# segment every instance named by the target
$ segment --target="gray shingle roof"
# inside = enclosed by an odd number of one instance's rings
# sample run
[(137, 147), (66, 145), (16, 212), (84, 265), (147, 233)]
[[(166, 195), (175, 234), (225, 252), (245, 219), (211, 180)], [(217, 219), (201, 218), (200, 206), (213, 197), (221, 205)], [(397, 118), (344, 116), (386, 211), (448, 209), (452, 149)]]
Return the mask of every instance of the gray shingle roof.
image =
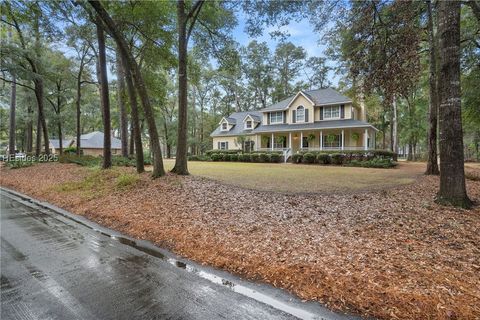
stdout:
[(238, 119), (232, 117), (232, 116), (228, 117), (225, 117), (225, 118), (229, 124), (236, 124), (236, 120)]
[[(56, 149), (58, 149), (60, 146), (60, 139), (49, 139), (50, 144)], [(65, 148), (69, 146), (73, 141), (73, 139), (69, 139), (66, 138), (62, 139), (62, 147)]]
[[(90, 133), (81, 135), (80, 143), (81, 147), (81, 148), (92, 149), (103, 149), (103, 145), (104, 133), (99, 131), (95, 131)], [(112, 137), (111, 140), (111, 148), (114, 149), (121, 149), (121, 140), (114, 137)]]
[(261, 116), (256, 115), (251, 112), (247, 113), (247, 114), (244, 119), (248, 116), (250, 116), (253, 120), (257, 122), (261, 122), (261, 118), (262, 120)]
[[(351, 99), (339, 93), (335, 90), (331, 88), (326, 88), (324, 89), (301, 91), (308, 96), (315, 104), (315, 106), (332, 104), (339, 103), (348, 103), (353, 101)], [(260, 110), (263, 112), (277, 110), (285, 110), (296, 95), (294, 95), (270, 106)]]
[(284, 124), (262, 125), (258, 126), (254, 131), (256, 133), (277, 132), (284, 131), (307, 130), (327, 129), (338, 128), (360, 128), (364, 127), (375, 128), (370, 124), (366, 122), (357, 120), (349, 119), (344, 119), (340, 120), (333, 120), (319, 121), (311, 123), (293, 124)]
[(212, 132), (211, 136), (236, 136), (242, 134), (250, 134), (253, 130), (244, 130), (244, 120), (247, 115), (258, 118), (260, 122), (263, 114), (257, 111), (248, 111), (244, 112), (237, 112), (233, 113), (228, 117), (236, 121), (228, 123), (235, 123), (233, 127), (228, 131), (221, 131), (219, 126)]

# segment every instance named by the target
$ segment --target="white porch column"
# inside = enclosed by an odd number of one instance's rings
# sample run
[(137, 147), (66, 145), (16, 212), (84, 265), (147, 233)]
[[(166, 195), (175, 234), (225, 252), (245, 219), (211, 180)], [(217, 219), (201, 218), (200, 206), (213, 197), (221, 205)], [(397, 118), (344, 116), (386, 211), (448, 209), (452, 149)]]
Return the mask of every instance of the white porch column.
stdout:
[(324, 131), (320, 130), (320, 142), (319, 147), (320, 145), (320, 150), (323, 150), (323, 132)]
[(300, 139), (300, 149), (303, 149), (303, 132), (301, 132)]
[(292, 149), (292, 136), (290, 131), (289, 134), (289, 148)]
[(271, 137), (271, 149), (273, 152), (274, 146), (274, 135), (272, 132)]
[(364, 150), (368, 150), (368, 128), (366, 128), (364, 134)]
[(344, 150), (344, 131), (342, 128), (341, 137), (341, 150)]

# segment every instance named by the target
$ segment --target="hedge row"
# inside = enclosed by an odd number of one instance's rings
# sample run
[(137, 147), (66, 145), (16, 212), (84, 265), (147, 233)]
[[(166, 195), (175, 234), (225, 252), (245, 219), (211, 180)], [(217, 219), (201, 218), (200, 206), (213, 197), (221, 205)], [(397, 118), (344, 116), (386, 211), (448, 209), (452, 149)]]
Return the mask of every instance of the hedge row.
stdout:
[(279, 163), (282, 159), (282, 154), (273, 152), (267, 153), (232, 153), (228, 152), (228, 153), (215, 152), (210, 154), (210, 159), (213, 161), (221, 161), (244, 162), (248, 162), (271, 163)]
[(343, 151), (337, 150), (339, 151), (301, 151), (297, 153), (304, 155), (306, 153), (311, 153), (316, 156), (319, 154), (325, 154), (329, 155), (336, 154), (343, 154), (346, 158), (355, 159), (366, 159), (364, 158), (371, 159), (375, 158), (390, 159), (395, 159), (398, 155), (392, 151), (386, 150), (341, 150)]
[[(264, 153), (269, 154), (273, 153), (277, 154), (281, 154), (281, 152), (275, 151), (269, 151), (265, 150), (263, 151), (259, 151), (243, 152), (245, 151), (239, 149), (237, 150), (228, 150), (216, 149), (212, 149), (214, 150), (209, 150), (205, 152), (206, 157), (207, 156), (211, 156), (213, 154), (249, 154)], [(196, 157), (194, 156), (193, 156), (191, 157)]]
[(235, 154), (242, 153), (242, 150), (225, 150), (217, 149), (213, 149), (205, 152), (206, 155), (209, 156), (213, 154), (219, 153), (222, 154), (227, 154), (225, 153), (231, 154)]
[(389, 168), (393, 167), (397, 164), (393, 160), (393, 153), (386, 152), (382, 150), (377, 152), (371, 151), (340, 153), (314, 152), (303, 152), (297, 153), (292, 156), (292, 162), (295, 163), (317, 164), (330, 165), (328, 164), (364, 167)]

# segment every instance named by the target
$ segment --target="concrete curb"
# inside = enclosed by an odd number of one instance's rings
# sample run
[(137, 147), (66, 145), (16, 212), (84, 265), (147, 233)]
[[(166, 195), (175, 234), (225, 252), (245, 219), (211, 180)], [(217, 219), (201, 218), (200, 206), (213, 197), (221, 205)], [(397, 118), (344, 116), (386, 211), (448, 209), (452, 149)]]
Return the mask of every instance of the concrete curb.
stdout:
[(181, 257), (169, 251), (155, 245), (150, 241), (134, 239), (119, 232), (102, 226), (81, 216), (72, 213), (49, 203), (38, 200), (26, 195), (4, 187), (0, 187), (0, 193), (14, 200), (32, 208), (39, 209), (45, 209), (69, 219), (105, 236), (169, 263), (188, 272), (193, 273), (218, 285), (230, 288), (233, 291), (268, 305), (296, 317), (300, 319), (345, 320), (352, 320), (363, 319), (361, 317), (332, 312), (318, 303), (312, 302), (303, 302), (298, 297), (294, 296), (283, 289), (279, 289), (267, 284), (259, 283), (255, 283), (241, 278), (237, 276), (221, 270), (199, 264)]

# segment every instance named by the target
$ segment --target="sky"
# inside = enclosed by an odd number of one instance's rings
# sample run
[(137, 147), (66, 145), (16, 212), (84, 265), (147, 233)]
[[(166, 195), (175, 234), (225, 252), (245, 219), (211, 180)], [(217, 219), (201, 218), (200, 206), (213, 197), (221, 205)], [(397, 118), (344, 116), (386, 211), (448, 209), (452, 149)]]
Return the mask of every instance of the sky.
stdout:
[[(282, 27), (280, 31), (287, 31), (290, 36), (285, 40), (292, 42), (294, 45), (303, 47), (307, 53), (307, 57), (317, 56), (318, 57), (325, 57), (324, 52), (327, 48), (326, 44), (325, 44), (320, 41), (321, 35), (313, 32), (313, 28), (308, 21), (307, 19), (299, 21), (291, 21), (289, 25)], [(238, 24), (233, 31), (233, 38), (242, 45), (246, 46), (250, 41), (255, 40), (262, 42), (266, 42), (272, 53), (280, 40), (277, 39), (273, 39), (269, 33), (279, 28), (270, 27), (265, 29), (262, 36), (257, 38), (251, 38), (245, 31), (245, 17), (241, 14), (237, 16)], [(340, 77), (336, 75), (334, 71), (330, 71), (328, 77), (333, 86), (337, 86)], [(335, 67), (335, 62), (327, 59), (327, 65), (331, 67)]]

